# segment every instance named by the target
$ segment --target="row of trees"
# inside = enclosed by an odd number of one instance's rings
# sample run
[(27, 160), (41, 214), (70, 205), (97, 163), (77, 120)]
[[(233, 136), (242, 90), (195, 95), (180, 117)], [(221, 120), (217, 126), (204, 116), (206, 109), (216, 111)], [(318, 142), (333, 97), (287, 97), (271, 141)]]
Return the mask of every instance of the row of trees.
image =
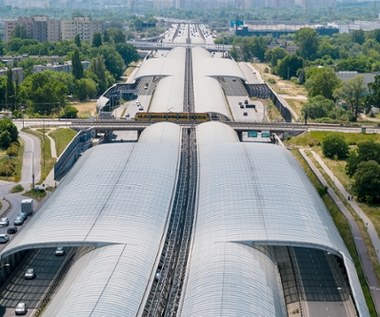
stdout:
[[(24, 110), (31, 114), (35, 113), (43, 115), (48, 115), (54, 113), (60, 113), (66, 104), (67, 95), (71, 95), (80, 100), (97, 97), (122, 76), (125, 67), (133, 61), (137, 61), (139, 57), (134, 47), (126, 43), (124, 34), (119, 30), (110, 29), (101, 34), (95, 34), (92, 43), (82, 42), (78, 36), (72, 41), (56, 43), (39, 43), (35, 41), (26, 39), (14, 39), (5, 46), (6, 52), (16, 55), (26, 52), (32, 53), (29, 49), (40, 45), (49, 48), (49, 52), (63, 52), (62, 60), (72, 60), (72, 73), (45, 71), (38, 73), (32, 73), (33, 65), (47, 62), (40, 58), (35, 59), (31, 57), (24, 59), (15, 65), (24, 69), (25, 80), (21, 83), (13, 80), (11, 71), (9, 68), (7, 76), (0, 76), (0, 104), (19, 115)], [(85, 70), (82, 64), (83, 59), (91, 61), (89, 68)]]
[(360, 143), (350, 151), (348, 145), (343, 137), (338, 134), (332, 134), (324, 139), (322, 145), (323, 155), (332, 159), (347, 160), (346, 172), (349, 176), (354, 178), (354, 184), (353, 188), (357, 195), (359, 200), (371, 203), (380, 203), (380, 144), (370, 141)]

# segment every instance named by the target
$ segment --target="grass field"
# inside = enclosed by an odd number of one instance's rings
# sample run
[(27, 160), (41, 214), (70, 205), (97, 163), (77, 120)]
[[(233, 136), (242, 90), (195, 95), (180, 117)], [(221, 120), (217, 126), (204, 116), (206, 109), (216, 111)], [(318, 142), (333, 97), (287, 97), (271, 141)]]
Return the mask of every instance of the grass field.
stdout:
[(17, 156), (9, 158), (5, 150), (0, 150), (0, 164), (6, 160), (11, 160), (15, 165), (15, 171), (13, 175), (8, 177), (4, 176), (0, 177), (0, 179), (7, 181), (13, 182), (17, 182), (20, 181), (21, 177), (22, 164), (24, 148), (23, 143), (21, 139), (19, 139), (20, 144)]
[(96, 115), (96, 101), (87, 101), (89, 102), (73, 103), (70, 105), (74, 107), (78, 110), (78, 117), (81, 118), (86, 118), (95, 117)]
[(74, 137), (77, 133), (77, 132), (71, 129), (65, 128), (58, 128), (60, 129), (53, 130), (48, 134), (54, 139), (56, 146), (57, 154), (58, 158), (59, 156)]

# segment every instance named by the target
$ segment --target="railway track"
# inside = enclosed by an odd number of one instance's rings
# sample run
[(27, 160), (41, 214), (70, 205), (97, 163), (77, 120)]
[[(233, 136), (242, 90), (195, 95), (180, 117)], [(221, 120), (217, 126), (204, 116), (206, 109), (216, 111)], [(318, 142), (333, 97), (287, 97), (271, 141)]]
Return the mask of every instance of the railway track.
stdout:
[[(195, 209), (197, 182), (197, 159), (196, 130), (192, 127), (182, 127), (182, 137), (179, 172), (176, 191), (172, 210), (167, 231), (166, 237), (153, 283), (149, 293), (148, 298), (143, 311), (142, 316), (147, 317), (155, 317), (159, 316), (172, 317), (176, 316), (179, 308), (184, 278), (185, 278), (192, 233)], [(186, 56), (185, 78), (184, 97), (184, 105), (183, 107), (185, 112), (194, 112), (194, 102), (191, 49), (186, 49)]]

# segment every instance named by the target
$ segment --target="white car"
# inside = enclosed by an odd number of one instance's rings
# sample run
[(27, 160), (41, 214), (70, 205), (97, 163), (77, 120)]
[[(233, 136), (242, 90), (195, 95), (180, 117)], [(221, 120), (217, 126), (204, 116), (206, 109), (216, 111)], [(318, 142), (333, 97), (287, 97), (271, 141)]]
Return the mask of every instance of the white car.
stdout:
[(0, 219), (0, 226), (5, 227), (9, 225), (9, 219), (6, 217), (4, 217)]
[(63, 256), (65, 253), (65, 251), (63, 247), (57, 247), (55, 251), (55, 255), (58, 256)]
[(21, 303), (18, 303), (15, 309), (15, 314), (18, 315), (25, 315), (27, 313), (26, 304), (23, 302), (19, 302)]
[(0, 234), (0, 243), (7, 243), (9, 240), (9, 236), (6, 234)]
[(34, 279), (36, 277), (35, 270), (32, 268), (28, 268), (25, 273), (25, 279)]

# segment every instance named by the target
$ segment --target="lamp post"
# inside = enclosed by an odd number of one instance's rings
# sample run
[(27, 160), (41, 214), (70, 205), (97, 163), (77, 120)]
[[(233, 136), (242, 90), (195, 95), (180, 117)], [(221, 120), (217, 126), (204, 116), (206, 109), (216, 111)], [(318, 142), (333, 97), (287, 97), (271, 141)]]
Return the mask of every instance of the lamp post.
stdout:
[(25, 108), (26, 107), (22, 106), (21, 106), (20, 110), (21, 108), (22, 118), (22, 127), (24, 128), (25, 127), (24, 120)]

